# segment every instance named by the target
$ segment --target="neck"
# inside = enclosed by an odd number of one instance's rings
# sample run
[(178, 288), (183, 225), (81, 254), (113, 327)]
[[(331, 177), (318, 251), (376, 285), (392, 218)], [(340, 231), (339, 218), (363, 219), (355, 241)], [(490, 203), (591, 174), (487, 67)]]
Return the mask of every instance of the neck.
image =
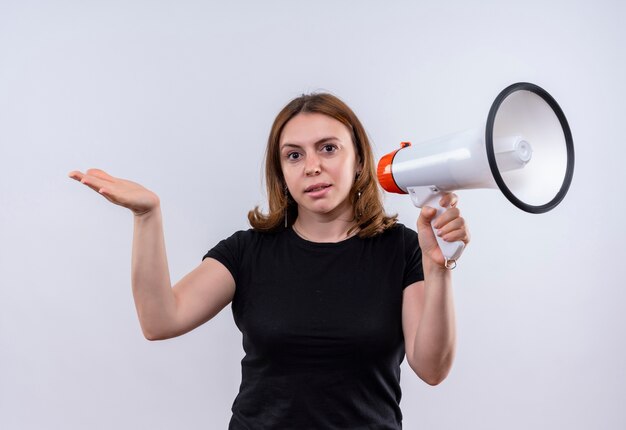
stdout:
[(295, 232), (305, 239), (314, 242), (339, 242), (352, 236), (357, 233), (352, 231), (349, 235), (348, 232), (356, 223), (352, 215), (351, 207), (350, 210), (337, 215), (327, 214), (317, 214), (304, 211), (300, 211), (296, 220), (293, 225)]

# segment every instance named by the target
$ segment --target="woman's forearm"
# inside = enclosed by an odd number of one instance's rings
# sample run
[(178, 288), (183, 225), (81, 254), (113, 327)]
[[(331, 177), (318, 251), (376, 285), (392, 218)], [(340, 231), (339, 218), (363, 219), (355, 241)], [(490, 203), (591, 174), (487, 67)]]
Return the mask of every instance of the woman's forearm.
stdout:
[(428, 384), (435, 385), (443, 381), (449, 372), (454, 359), (456, 344), (456, 326), (452, 284), (450, 270), (426, 263), (424, 267), (425, 271), (424, 296), (424, 306), (416, 335), (413, 354), (415, 370)]
[(131, 279), (133, 295), (137, 312), (143, 333), (146, 338), (152, 340), (167, 338), (172, 330), (176, 307), (176, 301), (172, 290), (165, 246), (162, 218), (160, 207), (157, 207), (149, 212), (142, 215), (134, 215), (134, 233), (133, 237)]

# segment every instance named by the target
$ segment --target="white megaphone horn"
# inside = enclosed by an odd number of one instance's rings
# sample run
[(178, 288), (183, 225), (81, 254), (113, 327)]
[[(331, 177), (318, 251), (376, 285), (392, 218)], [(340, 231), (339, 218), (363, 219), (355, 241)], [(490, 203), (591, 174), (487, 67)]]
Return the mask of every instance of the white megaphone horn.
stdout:
[[(438, 204), (443, 192), (464, 189), (489, 188), (499, 189), (512, 204), (529, 213), (544, 213), (556, 207), (566, 195), (572, 180), (574, 165), (574, 153), (572, 135), (564, 113), (554, 99), (545, 90), (534, 84), (521, 82), (505, 88), (493, 102), (484, 127), (451, 135), (415, 145), (403, 141), (400, 148), (382, 157), (378, 164), (378, 177), (382, 187), (389, 192), (409, 194), (416, 207), (430, 206), (437, 209), (437, 218), (445, 209)], [(454, 267), (463, 250), (463, 242), (447, 242), (436, 236), (448, 267)]]

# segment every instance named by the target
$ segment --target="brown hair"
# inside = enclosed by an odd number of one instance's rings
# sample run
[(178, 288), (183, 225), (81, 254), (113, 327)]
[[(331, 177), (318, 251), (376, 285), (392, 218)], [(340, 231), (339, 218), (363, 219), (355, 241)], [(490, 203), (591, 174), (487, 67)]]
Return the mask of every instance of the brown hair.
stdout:
[(335, 96), (325, 93), (316, 93), (308, 95), (303, 95), (291, 101), (278, 114), (272, 126), (268, 140), (265, 158), (265, 177), (270, 211), (265, 215), (256, 207), (247, 214), (252, 227), (260, 231), (273, 232), (285, 229), (285, 216), (287, 220), (287, 225), (292, 225), (297, 216), (297, 204), (286, 190), (280, 159), (279, 148), (280, 138), (285, 125), (299, 113), (318, 113), (326, 115), (343, 123), (349, 130), (356, 150), (357, 158), (362, 164), (361, 173), (357, 176), (350, 192), (350, 197), (357, 225), (354, 229), (359, 228), (358, 236), (363, 238), (375, 236), (396, 223), (397, 215), (389, 217), (385, 214), (377, 181), (373, 155), (369, 140), (361, 123), (354, 113), (345, 103)]

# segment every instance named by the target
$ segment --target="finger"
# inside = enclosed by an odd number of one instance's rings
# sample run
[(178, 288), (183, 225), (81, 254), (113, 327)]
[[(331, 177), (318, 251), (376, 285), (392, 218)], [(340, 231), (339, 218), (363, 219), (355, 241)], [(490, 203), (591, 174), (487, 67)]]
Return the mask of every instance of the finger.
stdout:
[(436, 233), (438, 237), (444, 237), (450, 233), (454, 231), (460, 230), (465, 227), (465, 222), (463, 218), (459, 217), (449, 222), (440, 228), (437, 228)]
[(80, 181), (84, 175), (82, 172), (78, 171), (71, 171), (67, 176), (75, 180)]
[(117, 192), (114, 186), (106, 186), (101, 188), (93, 187), (92, 189), (100, 194), (109, 201), (115, 204), (123, 206), (125, 205), (120, 201), (120, 197)]
[(419, 234), (420, 238), (424, 239), (428, 238), (434, 242), (435, 240), (434, 232), (431, 226), (431, 221), (437, 212), (433, 207), (424, 206), (421, 210), (419, 216), (417, 220), (417, 230)]
[(436, 218), (433, 224), (433, 228), (439, 229), (443, 227), (448, 223), (456, 218), (460, 218), (460, 210), (457, 208), (449, 208)]
[(110, 189), (105, 188), (101, 188), (101, 189), (97, 191), (104, 197), (111, 202), (116, 204), (120, 204), (114, 196), (113, 193)]
[(91, 168), (86, 171), (86, 175), (94, 176), (100, 179), (107, 181), (113, 181), (115, 178), (110, 175), (104, 171), (100, 169), (95, 168)]
[(464, 244), (468, 244), (470, 240), (470, 236), (469, 232), (465, 227), (460, 229), (454, 230), (440, 237), (447, 242), (453, 242), (460, 241), (464, 243)]
[(457, 205), (458, 200), (458, 196), (456, 194), (452, 193), (444, 193), (444, 194), (440, 200), (439, 203), (443, 208), (453, 207)]
[(83, 175), (83, 176), (80, 181), (82, 183), (94, 190), (98, 192), (106, 185), (110, 185), (110, 182), (102, 180), (102, 179), (89, 175)]
[(470, 235), (469, 230), (465, 221), (462, 217), (458, 217), (444, 226), (440, 229), (436, 230), (435, 234), (439, 237), (446, 241), (450, 242), (457, 241), (462, 241), (467, 244), (470, 240)]
[(426, 224), (430, 224), (433, 219), (436, 215), (437, 213), (436, 209), (433, 208), (428, 206), (424, 206), (421, 210), (419, 215), (418, 222)]
[(458, 200), (458, 195), (454, 194), (456, 193), (451, 193), (451, 196), (449, 206), (452, 207), (456, 207), (457, 204), (459, 199)]

